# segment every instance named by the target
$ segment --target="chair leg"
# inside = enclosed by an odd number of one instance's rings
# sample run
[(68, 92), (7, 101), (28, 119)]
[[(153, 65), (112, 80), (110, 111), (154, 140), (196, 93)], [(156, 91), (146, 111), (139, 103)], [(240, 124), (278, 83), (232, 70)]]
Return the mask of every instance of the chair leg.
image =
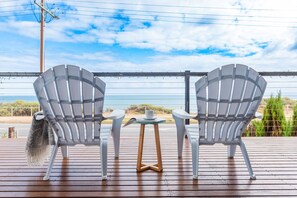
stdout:
[(120, 133), (122, 120), (124, 119), (124, 115), (123, 117), (113, 120), (112, 127), (112, 134), (114, 146), (115, 158), (119, 158), (120, 142)]
[(256, 178), (256, 177), (253, 172), (252, 167), (250, 163), (249, 157), (244, 143), (241, 140), (240, 145), (241, 151), (243, 155), (245, 162), (246, 165), (248, 169), (250, 178), (251, 180), (255, 180)]
[(181, 158), (182, 156), (183, 147), (183, 143), (185, 135), (185, 124), (183, 119), (180, 119), (173, 115), (174, 120), (175, 120), (177, 131), (177, 137), (178, 153), (178, 157)]
[(68, 158), (69, 156), (68, 146), (61, 146), (61, 150), (63, 158)]
[(112, 132), (113, 134), (112, 133), (113, 138), (114, 148), (115, 158), (119, 158), (120, 141), (120, 131), (118, 130), (116, 130)]
[(236, 151), (236, 146), (238, 145), (228, 145), (228, 158), (234, 158)]
[(183, 131), (179, 131), (177, 134), (178, 148), (178, 157), (181, 158), (182, 156), (183, 146), (184, 138), (185, 136)]
[(55, 144), (52, 150), (50, 159), (48, 165), (47, 171), (45, 177), (44, 175), (43, 180), (49, 180), (50, 175), (53, 164), (54, 161), (58, 150), (58, 146), (59, 145)]
[(190, 140), (191, 144), (192, 152), (192, 167), (193, 175), (193, 179), (198, 179), (199, 162), (199, 140), (197, 139), (193, 140)]
[(100, 146), (100, 150), (101, 162), (101, 166), (102, 180), (107, 180), (107, 141), (109, 140), (105, 140), (101, 139)]

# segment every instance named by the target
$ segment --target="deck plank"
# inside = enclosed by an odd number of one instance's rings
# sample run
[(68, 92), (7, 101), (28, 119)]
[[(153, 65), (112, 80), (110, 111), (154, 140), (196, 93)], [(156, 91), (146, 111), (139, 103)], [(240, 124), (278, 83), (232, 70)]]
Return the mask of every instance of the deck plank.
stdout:
[[(185, 141), (184, 151), (182, 160), (177, 158), (177, 149), (175, 131), (160, 131), (160, 133), (164, 172), (158, 173), (150, 170), (140, 173), (136, 173), (136, 167), (138, 140), (138, 132), (122, 133), (120, 160), (113, 159), (113, 149), (112, 140), (110, 140), (108, 155), (108, 181), (100, 181), (99, 148), (94, 146), (90, 147), (80, 146), (70, 147), (70, 158), (64, 161), (59, 150), (52, 172), (50, 181), (43, 181), (42, 178), (45, 174), (47, 163), (42, 166), (32, 167), (27, 166), (26, 158), (24, 150), (26, 139), (0, 139), (0, 197), (153, 197), (231, 197), (297, 197), (297, 137), (247, 137), (243, 138), (249, 153), (250, 158), (257, 180), (251, 181), (239, 148), (234, 159), (227, 159), (227, 149), (224, 145), (202, 146), (200, 150), (199, 181), (192, 180), (191, 159), (190, 145)], [(157, 160), (153, 134), (148, 133), (145, 137), (143, 163), (153, 163)]]

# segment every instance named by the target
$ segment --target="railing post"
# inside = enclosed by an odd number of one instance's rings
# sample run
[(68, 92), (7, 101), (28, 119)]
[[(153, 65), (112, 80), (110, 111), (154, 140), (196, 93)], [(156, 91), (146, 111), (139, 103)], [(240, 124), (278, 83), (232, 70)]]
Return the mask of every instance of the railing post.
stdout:
[[(185, 73), (185, 111), (189, 113), (190, 113), (190, 70), (186, 70)], [(185, 122), (186, 125), (189, 125), (190, 124), (190, 120), (188, 119), (186, 119)]]
[(8, 127), (8, 138), (17, 138), (17, 136), (16, 132), (15, 127)]

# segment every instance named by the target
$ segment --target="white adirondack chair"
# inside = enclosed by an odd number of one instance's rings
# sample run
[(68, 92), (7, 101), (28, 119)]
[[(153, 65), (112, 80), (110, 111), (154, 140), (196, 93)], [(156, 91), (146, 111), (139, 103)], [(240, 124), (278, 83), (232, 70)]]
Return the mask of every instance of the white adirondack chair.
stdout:
[[(212, 145), (216, 143), (221, 143), (228, 146), (228, 156), (233, 159), (237, 145), (239, 145), (245, 161), (251, 179), (256, 179), (252, 169), (246, 148), (241, 138), (241, 136), (249, 122), (256, 116), (261, 119), (261, 115), (256, 112), (263, 96), (267, 84), (264, 78), (258, 74), (255, 70), (244, 65), (237, 64), (237, 65), (232, 64), (223, 66), (210, 72), (195, 83), (196, 91), (198, 112), (197, 116), (193, 116), (181, 110), (173, 110), (173, 117), (175, 120), (177, 129), (178, 151), (178, 157), (182, 156), (183, 141), (186, 133), (191, 144), (192, 152), (192, 161), (193, 179), (198, 179), (199, 155), (199, 145)], [(185, 125), (184, 120), (193, 118), (198, 120), (198, 125)]]
[[(34, 88), (39, 101), (44, 113), (45, 117), (49, 122), (55, 133), (55, 144), (52, 150), (46, 174), (43, 179), (48, 181), (58, 147), (61, 147), (63, 157), (68, 157), (68, 146), (73, 146), (79, 144), (100, 146), (102, 180), (107, 180), (107, 150), (108, 138), (111, 132), (113, 137), (115, 150), (115, 157), (119, 156), (120, 133), (121, 123), (125, 115), (123, 110), (115, 110), (107, 117), (103, 117), (103, 108), (105, 88), (105, 84), (100, 78), (96, 77), (90, 72), (77, 66), (65, 65), (60, 65), (49, 69), (34, 81)], [(106, 119), (113, 119), (112, 127), (101, 126), (101, 122)]]

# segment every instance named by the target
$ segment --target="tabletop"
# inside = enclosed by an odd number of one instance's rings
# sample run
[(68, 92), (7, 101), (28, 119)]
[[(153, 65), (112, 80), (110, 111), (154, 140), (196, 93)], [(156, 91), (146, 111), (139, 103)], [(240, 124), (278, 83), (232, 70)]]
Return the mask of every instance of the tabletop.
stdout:
[(162, 118), (147, 119), (145, 118), (137, 118), (135, 122), (141, 124), (157, 124), (166, 122), (166, 120)]

